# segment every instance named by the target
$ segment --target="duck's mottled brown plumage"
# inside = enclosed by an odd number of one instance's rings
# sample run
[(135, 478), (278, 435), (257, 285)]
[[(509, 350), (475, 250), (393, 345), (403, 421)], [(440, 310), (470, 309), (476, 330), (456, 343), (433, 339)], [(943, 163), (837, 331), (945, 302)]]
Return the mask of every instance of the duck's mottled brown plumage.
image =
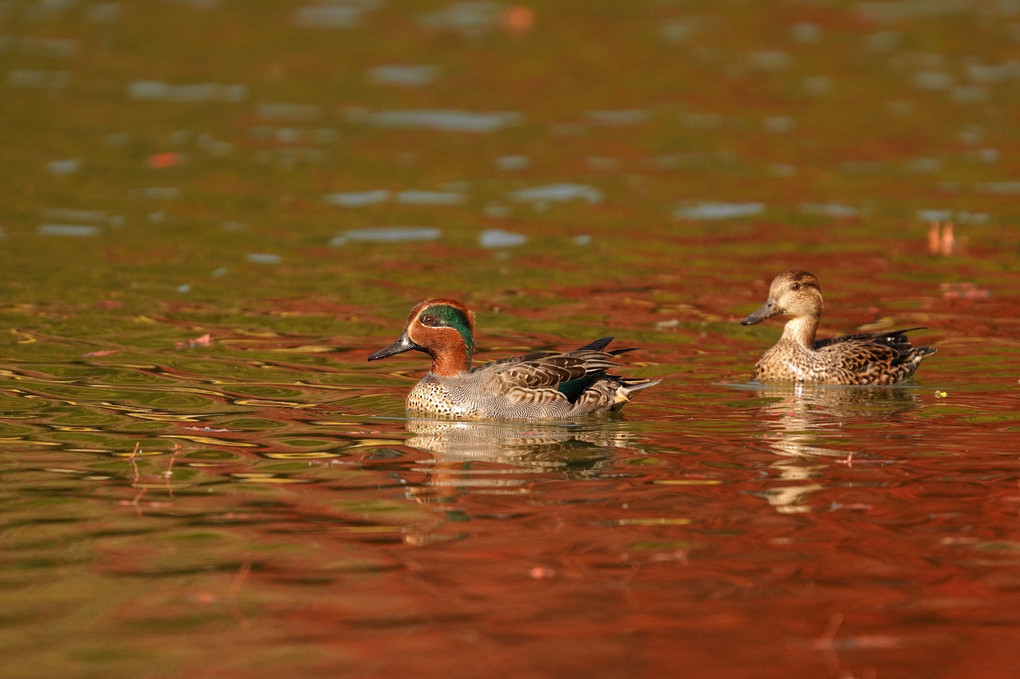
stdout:
[(413, 349), (425, 352), (432, 357), (432, 370), (410, 391), (405, 404), (412, 414), (479, 419), (524, 420), (564, 419), (620, 410), (632, 393), (655, 385), (660, 381), (624, 378), (611, 375), (607, 372), (618, 365), (614, 358), (629, 349), (605, 351), (612, 338), (602, 338), (575, 350), (563, 352), (537, 352), (496, 361), (472, 368), (474, 314), (458, 301), (446, 299), (428, 299), (416, 305), (409, 316), (405, 330), (392, 345), (369, 356), (371, 361)]
[(872, 384), (881, 385), (893, 384), (910, 377), (924, 358), (936, 350), (931, 346), (912, 346), (905, 333), (922, 328), (913, 328), (883, 333), (861, 333), (819, 340), (814, 338), (824, 306), (817, 277), (807, 271), (791, 270), (780, 274), (773, 280), (765, 306), (741, 321), (746, 326), (783, 313), (790, 318), (778, 343), (763, 355), (752, 372), (752, 379), (761, 382), (805, 382), (856, 385)]

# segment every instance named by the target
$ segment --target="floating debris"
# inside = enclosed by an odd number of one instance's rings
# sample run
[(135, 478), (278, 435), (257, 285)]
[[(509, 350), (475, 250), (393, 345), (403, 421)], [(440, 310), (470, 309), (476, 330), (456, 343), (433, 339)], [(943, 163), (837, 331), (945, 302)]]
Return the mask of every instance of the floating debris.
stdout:
[(8, 72), (7, 82), (12, 88), (56, 90), (66, 88), (70, 81), (70, 71), (56, 71), (17, 69)]
[(805, 214), (823, 216), (842, 219), (856, 218), (860, 216), (860, 210), (854, 207), (832, 203), (824, 204), (805, 203), (800, 206), (801, 211)]
[(678, 44), (687, 41), (697, 28), (696, 22), (691, 21), (688, 17), (684, 19), (679, 19), (669, 20), (660, 25), (658, 32), (663, 41), (669, 43)]
[(237, 103), (245, 101), (249, 93), (247, 85), (237, 84), (199, 83), (195, 84), (173, 85), (164, 81), (150, 80), (141, 80), (131, 82), (128, 87), (128, 97), (133, 100), (152, 101), (164, 101), (174, 103), (216, 102)]
[(101, 24), (110, 24), (118, 22), (122, 18), (121, 6), (121, 2), (98, 2), (90, 5), (88, 9), (89, 17), (94, 23)]
[(179, 187), (148, 187), (140, 189), (132, 189), (129, 195), (133, 198), (141, 198), (155, 200), (177, 200), (181, 194)]
[(382, 203), (392, 198), (399, 204), (412, 205), (461, 205), (467, 203), (467, 196), (461, 192), (417, 190), (404, 190), (395, 194), (387, 189), (378, 189), (356, 192), (334, 193), (323, 195), (324, 203), (340, 207), (360, 207)]
[(400, 204), (435, 205), (461, 205), (467, 202), (467, 197), (463, 194), (455, 192), (446, 192), (419, 190), (407, 190), (399, 192), (396, 196), (396, 202)]
[(197, 338), (183, 341), (176, 341), (174, 345), (176, 349), (180, 349), (210, 346), (212, 342), (211, 334), (207, 333)]
[(816, 24), (808, 22), (801, 22), (790, 26), (789, 32), (792, 39), (796, 42), (803, 44), (814, 44), (820, 42), (824, 36), (824, 30)]
[(510, 34), (522, 35), (528, 32), (534, 24), (535, 20), (535, 12), (531, 8), (521, 5), (515, 5), (506, 8), (500, 15), (500, 25), (501, 29)]
[(348, 230), (332, 239), (330, 245), (336, 247), (344, 246), (349, 242), (386, 242), (390, 243), (403, 242), (428, 241), (438, 240), (441, 234), (441, 230), (433, 227), (377, 227), (369, 228)]
[(793, 62), (793, 58), (789, 53), (782, 51), (758, 51), (747, 54), (748, 63), (754, 70), (774, 72), (788, 69)]
[(60, 59), (67, 59), (76, 56), (78, 52), (78, 40), (69, 38), (40, 38), (32, 36), (26, 36), (17, 41), (21, 53), (36, 57)]
[(50, 224), (44, 224), (37, 227), (37, 234), (41, 236), (96, 237), (100, 232), (99, 227), (88, 225)]
[(509, 194), (510, 199), (517, 202), (527, 202), (540, 205), (548, 203), (565, 202), (576, 200), (583, 200), (591, 204), (601, 203), (604, 195), (597, 189), (588, 185), (569, 183), (556, 183), (515, 191)]
[(80, 159), (61, 159), (47, 163), (47, 170), (50, 174), (59, 175), (69, 175), (74, 174), (81, 169), (82, 163)]
[(943, 166), (943, 162), (939, 159), (927, 157), (921, 157), (909, 160), (905, 164), (905, 168), (907, 172), (918, 174), (929, 174), (938, 172)]
[(84, 357), (103, 357), (117, 354), (120, 350), (97, 350), (95, 351), (89, 352), (82, 355)]
[(988, 88), (983, 86), (960, 86), (952, 88), (950, 92), (952, 99), (957, 103), (966, 104), (984, 102), (990, 98), (990, 93)]
[(954, 222), (964, 224), (986, 224), (992, 219), (990, 214), (982, 212), (958, 211), (943, 209), (923, 209), (915, 212), (915, 218), (923, 222)]
[(440, 109), (406, 110), (396, 110), (372, 112), (359, 108), (354, 108), (347, 111), (348, 120), (382, 127), (444, 131), (454, 131), (478, 133), (489, 133), (521, 124), (523, 118), (521, 114), (516, 112), (500, 112), (476, 113), (464, 111)]
[(435, 29), (447, 29), (456, 30), (471, 34), (480, 34), (498, 27), (501, 21), (503, 13), (507, 10), (507, 5), (502, 2), (459, 2), (451, 4), (445, 9), (422, 13), (419, 17), (419, 23), (426, 28)]
[(951, 73), (939, 71), (922, 71), (913, 74), (911, 78), (911, 82), (914, 87), (921, 90), (936, 91), (948, 90), (954, 84), (955, 78)]
[(294, 120), (309, 121), (321, 117), (322, 111), (321, 106), (311, 104), (284, 103), (269, 103), (259, 104), (256, 108), (256, 113), (260, 118), (268, 120)]
[(947, 256), (952, 253), (955, 248), (956, 244), (954, 233), (954, 226), (952, 222), (943, 223), (938, 221), (933, 221), (930, 226), (928, 237), (928, 245), (929, 253)]
[(384, 189), (355, 192), (337, 193), (326, 194), (323, 198), (324, 202), (330, 205), (345, 207), (359, 207), (381, 203), (389, 199), (391, 195), (391, 191)]
[(301, 7), (294, 10), (292, 14), (292, 22), (297, 28), (312, 29), (338, 29), (355, 27), (359, 25), (362, 18), (365, 14), (379, 6), (379, 2), (371, 0), (348, 0), (344, 2), (337, 2), (327, 5), (313, 5)]
[(783, 178), (789, 178), (797, 176), (799, 172), (797, 166), (781, 163), (774, 163), (769, 166), (769, 171), (774, 177)]
[(370, 69), (368, 73), (371, 81), (378, 84), (402, 86), (407, 87), (420, 87), (430, 84), (435, 80), (438, 70), (435, 66), (401, 65), (394, 64), (375, 67)]
[(804, 93), (810, 96), (819, 97), (826, 96), (832, 93), (834, 89), (834, 84), (831, 77), (823, 75), (817, 75), (815, 76), (806, 76), (801, 81), (801, 86)]
[(149, 168), (156, 169), (163, 169), (175, 167), (183, 163), (186, 159), (186, 155), (173, 152), (163, 152), (150, 155), (146, 160), (146, 164)]
[(950, 283), (941, 283), (940, 288), (943, 299), (964, 299), (968, 300), (979, 299), (990, 299), (992, 295), (990, 290), (981, 288), (976, 284), (972, 282), (954, 282)]
[(211, 134), (202, 134), (195, 140), (198, 147), (214, 156), (223, 157), (231, 155), (234, 150), (234, 144), (228, 141), (215, 139)]
[(703, 220), (715, 220), (739, 218), (762, 214), (765, 209), (765, 204), (760, 202), (738, 203), (725, 203), (704, 202), (680, 208), (674, 212), (674, 216), (680, 219)]
[(519, 155), (509, 155), (498, 157), (495, 162), (498, 169), (506, 171), (517, 171), (525, 169), (530, 166), (531, 162), (529, 156)]
[(795, 129), (796, 123), (792, 117), (788, 116), (771, 116), (763, 119), (762, 124), (763, 130), (768, 133), (776, 134), (789, 132)]
[(510, 207), (497, 203), (492, 202), (487, 204), (483, 208), (483, 215), (488, 218), (499, 219), (511, 217), (512, 211)]
[(49, 218), (73, 221), (95, 222), (96, 223), (106, 222), (110, 217), (108, 212), (99, 210), (80, 210), (64, 208), (46, 208), (43, 213)]
[(266, 253), (250, 253), (245, 256), (246, 261), (250, 262), (250, 263), (276, 265), (282, 262), (282, 258), (278, 255)]
[(976, 183), (975, 186), (978, 190), (988, 193), (997, 194), (1020, 194), (1020, 181), (997, 181), (991, 182)]
[(528, 239), (526, 235), (506, 231), (498, 229), (489, 229), (481, 232), (479, 238), (480, 246), (486, 248), (498, 248), (519, 246), (527, 242)]

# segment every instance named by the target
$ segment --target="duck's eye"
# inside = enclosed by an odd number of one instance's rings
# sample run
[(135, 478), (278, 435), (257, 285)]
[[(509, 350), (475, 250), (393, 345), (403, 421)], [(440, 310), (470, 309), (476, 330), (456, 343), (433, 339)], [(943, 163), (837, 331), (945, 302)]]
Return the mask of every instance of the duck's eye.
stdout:
[(801, 288), (801, 284), (799, 282), (795, 282), (791, 285), (791, 289), (795, 291), (799, 290)]
[(423, 325), (431, 327), (437, 325), (437, 320), (434, 316), (426, 314), (426, 315), (421, 316), (420, 320)]

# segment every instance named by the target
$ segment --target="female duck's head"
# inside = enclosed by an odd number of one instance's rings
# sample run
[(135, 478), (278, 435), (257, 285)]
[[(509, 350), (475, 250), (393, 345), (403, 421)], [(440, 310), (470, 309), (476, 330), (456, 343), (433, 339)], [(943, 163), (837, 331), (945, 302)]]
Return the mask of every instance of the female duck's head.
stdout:
[(791, 270), (779, 274), (772, 282), (767, 301), (760, 309), (743, 319), (742, 325), (750, 325), (758, 323), (777, 315), (786, 315), (794, 318), (809, 317), (820, 317), (823, 309), (823, 302), (818, 279), (811, 273), (801, 270)]

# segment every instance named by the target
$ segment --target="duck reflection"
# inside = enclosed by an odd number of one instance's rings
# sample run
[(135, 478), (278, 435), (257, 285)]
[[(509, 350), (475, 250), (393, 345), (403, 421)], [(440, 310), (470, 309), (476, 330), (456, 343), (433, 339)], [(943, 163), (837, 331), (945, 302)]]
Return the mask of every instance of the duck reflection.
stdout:
[(917, 396), (909, 387), (875, 387), (791, 384), (787, 385), (753, 385), (755, 395), (762, 400), (757, 421), (762, 431), (762, 440), (780, 457), (771, 465), (777, 472), (781, 484), (765, 493), (765, 497), (776, 510), (783, 513), (810, 512), (809, 498), (826, 486), (810, 481), (819, 477), (829, 465), (823, 458), (843, 458), (851, 462), (857, 451), (851, 449), (829, 447), (823, 444), (836, 436), (846, 436), (842, 429), (849, 420), (883, 421), (894, 418), (919, 406)]
[(496, 492), (519, 493), (527, 492), (536, 474), (553, 472), (565, 478), (593, 478), (602, 475), (611, 467), (615, 449), (632, 446), (635, 438), (633, 433), (623, 429), (618, 419), (581, 424), (568, 423), (547, 424), (429, 419), (409, 419), (405, 426), (412, 435), (404, 444), (429, 454), (431, 461), (426, 482), (411, 492), (417, 497), (434, 496), (448, 497), (471, 489), (491, 493)]

